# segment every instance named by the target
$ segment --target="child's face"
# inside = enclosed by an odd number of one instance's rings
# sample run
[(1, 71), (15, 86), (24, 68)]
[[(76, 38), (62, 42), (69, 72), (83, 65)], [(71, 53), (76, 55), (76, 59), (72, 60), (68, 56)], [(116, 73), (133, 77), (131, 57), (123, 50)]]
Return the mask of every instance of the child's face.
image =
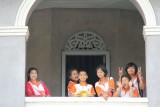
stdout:
[(122, 80), (122, 86), (124, 86), (124, 88), (128, 89), (129, 85), (129, 79), (127, 77), (123, 77)]
[(86, 80), (88, 77), (86, 73), (87, 72), (82, 72), (84, 71), (80, 72), (78, 78), (79, 76), (80, 82), (86, 82)]
[(105, 76), (105, 73), (100, 69), (98, 69), (97, 71), (97, 75), (100, 79), (101, 78)]
[(30, 80), (35, 81), (37, 79), (37, 75), (38, 75), (36, 70), (32, 70), (29, 75), (30, 79)]
[(135, 70), (134, 65), (133, 67), (129, 67), (127, 70), (128, 74), (130, 75), (134, 75), (135, 74)]
[(74, 81), (78, 81), (78, 71), (77, 70), (73, 70), (71, 73), (70, 79)]

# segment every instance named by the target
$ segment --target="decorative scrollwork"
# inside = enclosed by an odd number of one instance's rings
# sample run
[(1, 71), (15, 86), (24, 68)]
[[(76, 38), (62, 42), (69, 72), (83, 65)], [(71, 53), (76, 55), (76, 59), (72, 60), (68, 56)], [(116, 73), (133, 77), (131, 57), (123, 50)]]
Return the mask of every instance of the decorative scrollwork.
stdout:
[(106, 50), (105, 44), (101, 38), (100, 36), (99, 36), (95, 33), (87, 31), (82, 31), (84, 32), (79, 32), (75, 34), (72, 35), (69, 39), (65, 47), (65, 50)]

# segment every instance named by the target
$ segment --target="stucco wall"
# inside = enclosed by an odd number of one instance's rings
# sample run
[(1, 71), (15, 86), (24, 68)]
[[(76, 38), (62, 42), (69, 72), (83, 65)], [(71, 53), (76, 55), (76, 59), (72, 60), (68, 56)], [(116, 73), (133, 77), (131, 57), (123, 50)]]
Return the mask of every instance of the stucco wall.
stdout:
[(54, 91), (53, 90), (54, 79), (52, 79), (55, 74), (54, 75), (54, 71), (52, 68), (53, 64), (51, 61), (51, 53), (52, 55), (51, 48), (51, 15), (50, 10), (44, 10), (42, 11), (38, 11), (33, 14), (32, 13), (31, 19), (29, 22), (30, 37), (29, 38), (27, 44), (27, 68), (33, 66), (37, 67), (39, 71), (39, 76), (40, 80), (44, 81), (49, 87), (51, 91), (56, 92)]
[(13, 26), (15, 23), (16, 16), (19, 8), (21, 4), (21, 2), (24, 0), (1, 0), (0, 3), (0, 26)]
[(160, 1), (158, 0), (148, 0), (150, 1), (155, 13), (157, 24), (158, 25), (160, 25), (160, 13), (159, 15), (160, 11)]
[(30, 36), (27, 43), (27, 68), (31, 66), (35, 66), (39, 69), (39, 73), (40, 78), (47, 84), (50, 89), (53, 96), (61, 96), (61, 53), (63, 49), (64, 51), (65, 44), (71, 35), (78, 32), (83, 31), (89, 31), (94, 32), (101, 36), (105, 43), (107, 48), (111, 53), (111, 75), (118, 81), (117, 66), (124, 66), (130, 61), (135, 62), (138, 66), (142, 66), (143, 74), (145, 78), (145, 44), (142, 33), (142, 29), (144, 24), (142, 19), (140, 15), (137, 11), (133, 11), (114, 9), (46, 9), (44, 10), (38, 10), (33, 13), (30, 19), (28, 24), (30, 32)]
[(0, 107), (23, 107), (24, 103), (24, 98), (25, 86), (24, 81), (25, 81), (24, 77), (25, 71), (24, 73), (25, 65), (25, 46), (26, 48), (25, 41), (25, 36), (8, 36), (2, 37), (1, 35), (0, 40), (0, 60), (1, 58), (0, 65), (0, 73), (1, 71), (0, 80), (0, 97), (1, 95), (0, 102)]

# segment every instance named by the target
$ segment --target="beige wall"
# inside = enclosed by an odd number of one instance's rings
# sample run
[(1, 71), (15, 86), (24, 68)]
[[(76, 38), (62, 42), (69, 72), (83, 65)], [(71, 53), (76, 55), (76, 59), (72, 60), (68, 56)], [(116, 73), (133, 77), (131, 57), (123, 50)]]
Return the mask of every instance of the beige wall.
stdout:
[(114, 9), (46, 9), (44, 10), (38, 10), (33, 13), (30, 19), (28, 24), (30, 32), (30, 36), (27, 43), (27, 67), (35, 66), (39, 69), (39, 73), (40, 79), (44, 81), (47, 84), (51, 91), (52, 96), (61, 96), (61, 53), (63, 49), (64, 51), (65, 44), (71, 35), (78, 32), (83, 31), (89, 31), (97, 33), (103, 39), (106, 44), (107, 50), (111, 51), (111, 74), (116, 80), (118, 79), (117, 70), (117, 66), (124, 66), (130, 61), (135, 62), (138, 66), (142, 66), (142, 70), (144, 71), (143, 75), (145, 76), (145, 44), (142, 33), (142, 29), (144, 24), (142, 19), (138, 11), (133, 11)]

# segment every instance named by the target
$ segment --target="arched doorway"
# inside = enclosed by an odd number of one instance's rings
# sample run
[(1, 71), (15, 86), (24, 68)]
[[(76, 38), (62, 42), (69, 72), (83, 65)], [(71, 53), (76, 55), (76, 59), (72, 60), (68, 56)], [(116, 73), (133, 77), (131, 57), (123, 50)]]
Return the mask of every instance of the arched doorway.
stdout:
[[(63, 68), (61, 56), (62, 51), (66, 50), (65, 47), (68, 39), (72, 35), (77, 33), (77, 32), (89, 30), (101, 36), (106, 45), (106, 50), (109, 50), (111, 53), (111, 76), (117, 80), (117, 74), (118, 66), (125, 66), (128, 61), (133, 61), (139, 65), (137, 66), (142, 66), (142, 69), (145, 71), (145, 59), (144, 54), (145, 54), (144, 47), (144, 40), (142, 34), (141, 34), (144, 23), (138, 11), (123, 10), (115, 9), (56, 9), (52, 9), (43, 9), (34, 11), (30, 19), (28, 24), (30, 31), (31, 36), (27, 43), (27, 68), (30, 66), (35, 66), (39, 68), (40, 79), (47, 83), (50, 90), (53, 96), (61, 96), (61, 90), (65, 89), (60, 85), (63, 84), (62, 79), (65, 79), (65, 75), (61, 74), (62, 72), (61, 65)], [(70, 49), (68, 45), (68, 50), (74, 51), (74, 45)], [(84, 48), (89, 49), (91, 45), (89, 44)], [(145, 78), (145, 73), (144, 71), (143, 75)], [(87, 39), (86, 42), (91, 41)], [(76, 41), (73, 38), (72, 41)], [(100, 50), (105, 49), (104, 47)], [(81, 46), (80, 48), (84, 49)], [(71, 43), (73, 42), (68, 42)]]
[[(36, 7), (42, 0), (24, 0), (21, 5), (18, 11), (15, 23), (15, 26), (26, 26), (27, 23), (29, 18), (33, 11)], [(135, 6), (141, 14), (145, 23), (146, 26), (155, 26), (156, 24), (156, 20), (154, 12), (152, 7), (149, 1), (150, 0), (130, 0)]]

